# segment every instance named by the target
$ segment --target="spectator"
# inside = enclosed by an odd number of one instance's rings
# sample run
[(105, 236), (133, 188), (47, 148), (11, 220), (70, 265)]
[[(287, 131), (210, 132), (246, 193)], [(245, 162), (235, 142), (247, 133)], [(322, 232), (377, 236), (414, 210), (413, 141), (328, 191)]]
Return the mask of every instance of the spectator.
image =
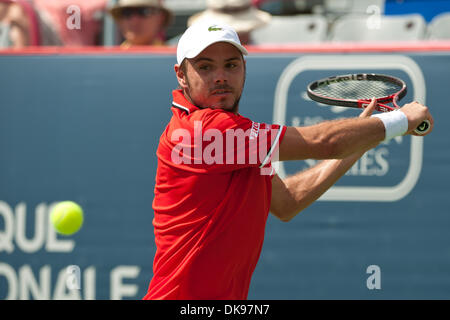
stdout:
[(228, 25), (235, 29), (239, 36), (240, 40), (243, 45), (251, 44), (251, 32), (256, 29), (261, 27), (269, 23), (271, 19), (271, 15), (264, 11), (258, 9), (253, 5), (251, 0), (206, 0), (207, 9), (204, 11), (194, 15), (188, 19), (188, 26), (191, 26), (195, 22), (202, 20), (207, 20), (220, 22)]
[(114, 18), (118, 25), (121, 33), (125, 40), (120, 47), (127, 48), (132, 46), (149, 45), (163, 45), (165, 41), (165, 30), (170, 23), (173, 17), (172, 13), (163, 5), (162, 0), (118, 0), (118, 3), (108, 10)]
[(0, 26), (1, 30), (0, 35), (1, 41), (0, 46), (5, 47), (13, 47), (17, 48), (24, 47), (30, 44), (30, 22), (23, 8), (19, 4), (11, 2), (6, 2), (2, 1), (0, 4)]
[(49, 22), (45, 18), (35, 7), (32, 2), (21, 0), (0, 0), (0, 47), (22, 48), (28, 46), (51, 45), (60, 45), (61, 41)]
[(93, 46), (101, 44), (103, 16), (105, 12), (107, 0), (33, 0), (34, 4), (41, 14), (55, 29), (64, 46)]

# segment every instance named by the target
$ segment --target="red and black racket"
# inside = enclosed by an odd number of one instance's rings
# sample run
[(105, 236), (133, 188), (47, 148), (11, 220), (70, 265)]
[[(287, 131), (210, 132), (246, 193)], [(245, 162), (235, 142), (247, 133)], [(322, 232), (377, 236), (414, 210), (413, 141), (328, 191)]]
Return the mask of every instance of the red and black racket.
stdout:
[[(405, 82), (395, 77), (381, 74), (349, 74), (330, 77), (310, 83), (307, 88), (307, 94), (313, 100), (328, 105), (359, 108), (365, 108), (371, 101), (374, 96), (377, 101), (376, 110), (382, 112), (389, 112), (400, 108), (397, 103), (401, 99), (406, 95), (407, 89)], [(418, 127), (415, 132), (419, 134), (425, 134), (430, 128), (430, 122), (426, 119)], [(386, 104), (392, 103), (392, 107)]]

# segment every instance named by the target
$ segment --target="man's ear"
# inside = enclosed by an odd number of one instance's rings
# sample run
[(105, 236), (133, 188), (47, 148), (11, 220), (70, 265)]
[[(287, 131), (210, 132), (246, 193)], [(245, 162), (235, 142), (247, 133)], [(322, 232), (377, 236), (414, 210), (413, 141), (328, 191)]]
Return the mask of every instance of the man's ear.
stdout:
[(180, 65), (176, 64), (175, 64), (174, 68), (179, 86), (183, 89), (187, 88), (187, 84), (185, 72), (184, 72), (182, 67)]

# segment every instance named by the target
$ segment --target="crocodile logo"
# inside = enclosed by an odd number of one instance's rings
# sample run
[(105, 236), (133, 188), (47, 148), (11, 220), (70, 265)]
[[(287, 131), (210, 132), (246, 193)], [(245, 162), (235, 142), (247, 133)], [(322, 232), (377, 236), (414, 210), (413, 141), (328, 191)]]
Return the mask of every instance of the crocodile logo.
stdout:
[(220, 27), (218, 27), (215, 25), (211, 26), (208, 28), (208, 31), (217, 31), (224, 30)]

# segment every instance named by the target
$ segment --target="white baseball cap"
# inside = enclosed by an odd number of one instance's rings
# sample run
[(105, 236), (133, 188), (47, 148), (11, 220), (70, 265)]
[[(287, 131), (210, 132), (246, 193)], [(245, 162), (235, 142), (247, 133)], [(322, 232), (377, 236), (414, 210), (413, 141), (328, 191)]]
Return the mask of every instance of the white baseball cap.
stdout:
[(219, 42), (226, 42), (235, 46), (244, 55), (248, 55), (247, 50), (243, 47), (235, 30), (231, 27), (225, 24), (209, 21), (201, 21), (190, 26), (183, 34), (178, 43), (177, 50), (177, 61), (180, 66), (184, 58), (194, 58), (210, 45)]

